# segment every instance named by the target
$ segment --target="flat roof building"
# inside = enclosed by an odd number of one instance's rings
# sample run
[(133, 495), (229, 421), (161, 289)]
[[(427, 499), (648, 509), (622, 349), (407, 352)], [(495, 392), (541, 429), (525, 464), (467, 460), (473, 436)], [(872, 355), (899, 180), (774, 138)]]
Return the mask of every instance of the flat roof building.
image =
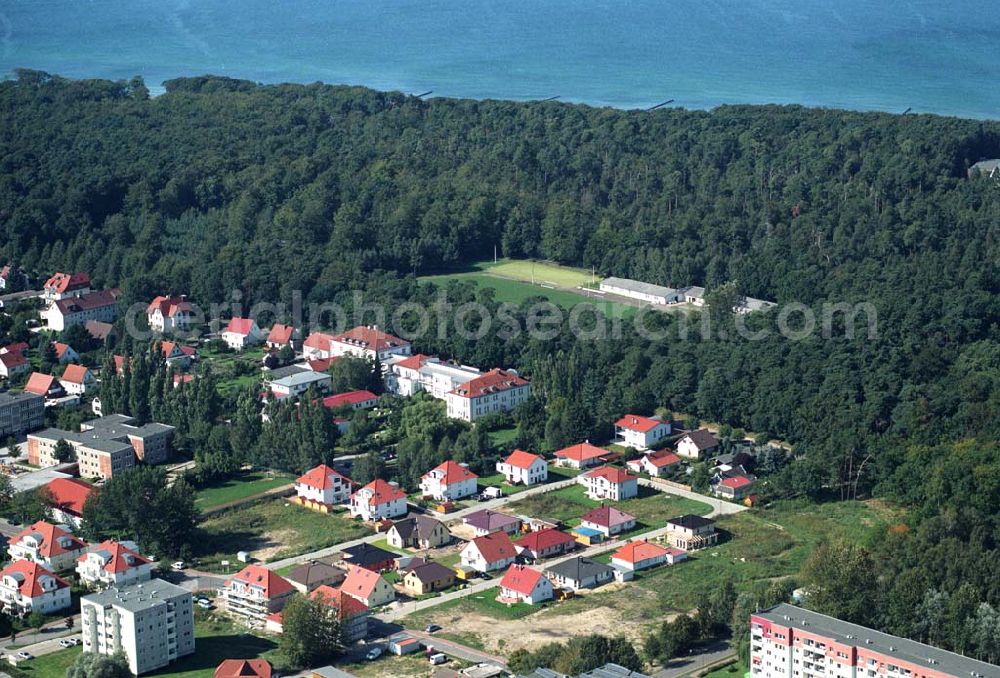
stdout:
[(18, 436), (42, 426), (44, 422), (44, 397), (33, 393), (17, 393), (5, 392), (0, 394), (0, 438), (5, 438), (11, 436)]

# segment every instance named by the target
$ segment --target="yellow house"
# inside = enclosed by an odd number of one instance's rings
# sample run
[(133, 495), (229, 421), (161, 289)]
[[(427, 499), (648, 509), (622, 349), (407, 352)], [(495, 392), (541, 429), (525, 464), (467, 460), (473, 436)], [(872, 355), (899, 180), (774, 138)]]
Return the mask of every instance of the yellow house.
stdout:
[(423, 563), (407, 570), (403, 578), (403, 587), (406, 593), (415, 597), (449, 588), (454, 585), (456, 580), (455, 571), (443, 565), (432, 561)]

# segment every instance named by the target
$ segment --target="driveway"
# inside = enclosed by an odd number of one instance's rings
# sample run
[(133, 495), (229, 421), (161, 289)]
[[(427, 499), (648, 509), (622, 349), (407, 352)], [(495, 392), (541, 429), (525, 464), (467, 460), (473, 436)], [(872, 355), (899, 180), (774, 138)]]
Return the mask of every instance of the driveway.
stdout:
[(731, 502), (677, 487), (661, 480), (640, 478), (638, 484), (649, 487), (658, 491), (698, 501), (712, 506), (712, 511), (707, 517), (715, 517), (721, 515), (730, 515), (744, 511), (749, 508), (739, 503)]

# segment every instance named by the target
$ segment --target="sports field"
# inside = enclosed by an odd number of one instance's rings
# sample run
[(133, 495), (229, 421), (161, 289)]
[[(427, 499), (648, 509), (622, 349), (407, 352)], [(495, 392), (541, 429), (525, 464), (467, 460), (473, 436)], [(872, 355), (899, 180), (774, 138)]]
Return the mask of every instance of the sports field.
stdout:
[(571, 288), (592, 285), (594, 277), (591, 271), (545, 262), (539, 262), (524, 260), (504, 260), (494, 264), (484, 265), (483, 269), (493, 275), (543, 285), (548, 285), (556, 287)]

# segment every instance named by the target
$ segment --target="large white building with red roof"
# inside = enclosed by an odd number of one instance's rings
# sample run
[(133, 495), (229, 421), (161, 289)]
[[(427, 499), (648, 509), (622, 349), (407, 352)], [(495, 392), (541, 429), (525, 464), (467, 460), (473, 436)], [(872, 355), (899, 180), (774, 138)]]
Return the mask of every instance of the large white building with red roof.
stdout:
[(474, 367), (441, 361), (437, 356), (418, 354), (410, 356), (393, 356), (387, 361), (388, 369), (387, 387), (395, 394), (403, 396), (411, 396), (418, 392), (425, 392), (437, 399), (445, 399), (447, 393), (475, 378), (481, 376), (481, 371)]
[(288, 600), (296, 591), (292, 584), (272, 570), (260, 565), (250, 564), (227, 581), (219, 591), (219, 598), (225, 611), (235, 617), (262, 624), (268, 615), (281, 611)]
[(26, 560), (16, 560), (0, 572), (0, 601), (2, 601), (3, 612), (12, 615), (19, 615), (37, 612), (44, 614), (50, 614), (71, 607), (71, 586), (67, 581), (53, 573), (40, 564)]
[(445, 397), (448, 416), (471, 422), (489, 414), (510, 411), (529, 399), (531, 391), (530, 383), (513, 370), (505, 370), (497, 368), (490, 371), (463, 384), (448, 392)]
[(350, 355), (383, 361), (395, 355), (407, 356), (411, 354), (411, 342), (391, 335), (380, 330), (375, 326), (359, 326), (345, 332), (331, 336), (330, 342), (330, 355), (321, 357), (336, 357), (344, 355)]
[(43, 298), (48, 301), (54, 301), (81, 296), (90, 292), (90, 279), (87, 273), (81, 272), (70, 274), (55, 272), (43, 285)]
[(193, 316), (193, 307), (184, 295), (174, 296), (161, 296), (154, 298), (147, 308), (147, 319), (149, 327), (154, 331), (164, 333), (169, 333), (177, 331), (186, 331), (190, 329)]
[(649, 417), (632, 414), (626, 414), (615, 422), (615, 428), (620, 444), (639, 450), (646, 450), (658, 444), (671, 434), (671, 423), (659, 417)]
[(140, 554), (136, 545), (130, 542), (117, 542), (109, 539), (94, 547), (88, 552), (77, 559), (76, 571), (81, 582), (92, 588), (101, 589), (113, 586), (123, 586), (151, 580), (155, 564)]
[(564, 448), (555, 452), (556, 461), (559, 465), (579, 469), (584, 469), (600, 464), (602, 459), (612, 454), (609, 450), (595, 446), (588, 442), (584, 442)]
[(81, 480), (73, 478), (56, 478), (45, 485), (52, 501), (52, 508), (53, 518), (64, 524), (69, 524), (77, 528), (82, 524), (82, 514), (85, 502), (94, 490), (93, 486)]
[(90, 321), (98, 321), (112, 323), (118, 316), (117, 304), (122, 292), (118, 289), (111, 289), (88, 292), (78, 296), (66, 296), (54, 301), (39, 314), (46, 324), (49, 330), (60, 332), (73, 325), (83, 325)]
[(398, 487), (382, 479), (376, 479), (367, 485), (357, 490), (351, 497), (350, 510), (352, 517), (360, 517), (367, 522), (373, 522), (388, 518), (390, 519), (407, 515), (407, 498), (405, 493)]
[(87, 549), (87, 543), (59, 527), (44, 521), (38, 521), (10, 538), (7, 551), (13, 561), (23, 559), (40, 564), (53, 571), (59, 571), (73, 567), (77, 557)]
[(578, 482), (584, 486), (588, 497), (597, 501), (605, 500), (620, 501), (636, 497), (638, 493), (638, 478), (621, 468), (612, 466), (603, 466), (578, 476)]
[(377, 405), (379, 396), (368, 390), (355, 390), (328, 396), (323, 398), (322, 402), (325, 407), (329, 409), (335, 409), (343, 407), (349, 407), (353, 410), (368, 409)]
[(432, 498), (437, 501), (455, 501), (476, 494), (478, 487), (478, 476), (466, 467), (453, 460), (447, 460), (422, 476), (420, 485), (422, 496)]
[(233, 350), (240, 351), (252, 346), (262, 344), (266, 339), (254, 319), (235, 317), (230, 319), (225, 329), (221, 332), (220, 337), (225, 344)]
[(517, 448), (505, 459), (496, 463), (496, 470), (503, 475), (509, 484), (522, 484), (528, 486), (546, 482), (548, 478), (548, 464), (541, 456)]
[(553, 590), (550, 580), (539, 571), (523, 565), (514, 564), (510, 566), (501, 581), (498, 599), (502, 602), (520, 602), (528, 604), (536, 604), (553, 599)]
[(296, 482), (295, 489), (297, 497), (304, 502), (320, 504), (328, 507), (349, 502), (354, 485), (350, 479), (325, 464), (321, 464), (299, 477)]

